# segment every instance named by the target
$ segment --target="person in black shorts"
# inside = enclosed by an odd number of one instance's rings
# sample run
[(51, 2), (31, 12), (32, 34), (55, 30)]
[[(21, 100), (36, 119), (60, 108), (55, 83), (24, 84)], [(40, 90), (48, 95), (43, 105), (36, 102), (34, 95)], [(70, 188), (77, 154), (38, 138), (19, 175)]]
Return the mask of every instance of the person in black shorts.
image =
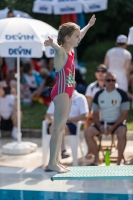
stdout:
[[(115, 87), (116, 80), (116, 76), (112, 73), (111, 72), (107, 72), (105, 76), (105, 89), (103, 89), (97, 92), (94, 97), (92, 106), (93, 110), (93, 116), (94, 124), (87, 129), (85, 131), (85, 136), (88, 147), (94, 155), (95, 157), (93, 165), (98, 165), (100, 162), (97, 145), (95, 139), (94, 141), (94, 136), (96, 136), (100, 134), (105, 134), (106, 136), (110, 134), (116, 134), (118, 139), (118, 157), (117, 164), (119, 165), (121, 162), (126, 144), (126, 132), (127, 130), (125, 122), (127, 118), (128, 114), (129, 106), (129, 101), (126, 92), (120, 89)], [(99, 114), (100, 111), (100, 116)]]
[[(11, 93), (11, 88), (8, 86), (4, 86), (0, 88), (0, 128), (1, 132), (10, 131), (11, 131), (11, 134), (12, 138), (16, 140), (17, 138), (18, 133), (17, 122), (17, 118), (18, 114), (17, 109), (17, 100), (15, 96)], [(21, 121), (22, 119), (22, 112), (21, 114)]]

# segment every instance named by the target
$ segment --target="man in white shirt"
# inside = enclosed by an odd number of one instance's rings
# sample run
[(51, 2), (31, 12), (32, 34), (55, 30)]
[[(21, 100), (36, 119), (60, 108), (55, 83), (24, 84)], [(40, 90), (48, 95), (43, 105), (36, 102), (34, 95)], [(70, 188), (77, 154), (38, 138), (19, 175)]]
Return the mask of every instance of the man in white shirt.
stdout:
[(130, 72), (131, 58), (131, 54), (127, 49), (126, 51), (127, 45), (127, 37), (124, 35), (119, 35), (116, 40), (116, 47), (109, 49), (106, 54), (105, 58), (104, 63), (108, 69), (109, 72), (113, 72), (116, 76), (116, 81), (118, 84), (119, 88), (125, 91), (126, 93), (128, 90), (129, 78)]
[[(5, 131), (11, 131), (11, 134), (12, 138), (17, 139), (18, 130), (17, 125), (17, 101), (14, 95), (12, 94), (11, 93), (11, 88), (7, 86), (2, 87), (4, 88), (0, 88), (0, 130)], [(22, 115), (21, 118), (22, 120)]]
[[(110, 134), (116, 134), (118, 139), (118, 157), (117, 164), (120, 165), (123, 155), (126, 144), (126, 130), (127, 132), (125, 121), (127, 119), (129, 107), (129, 101), (126, 92), (118, 88), (116, 88), (115, 84), (116, 80), (116, 76), (112, 73), (111, 72), (107, 72), (105, 76), (105, 89), (101, 90), (97, 92), (93, 100), (93, 105), (92, 103), (93, 111), (93, 115), (94, 125), (90, 126), (85, 132), (85, 136), (87, 144), (93, 154), (94, 154), (95, 158), (93, 165), (98, 165), (100, 161), (99, 158), (98, 150), (97, 145), (94, 139), (94, 136), (96, 136), (100, 134), (104, 134), (107, 136)], [(99, 114), (100, 111), (100, 116)]]
[[(86, 120), (89, 112), (86, 98), (85, 97), (85, 96), (79, 93), (75, 90), (74, 91), (72, 97), (72, 104), (70, 112), (69, 117), (66, 124), (65, 135), (76, 135), (76, 126), (78, 121), (81, 121)], [(49, 131), (50, 135), (53, 131), (53, 122), (54, 108), (54, 104), (55, 103), (51, 102), (46, 113), (45, 118), (46, 119), (50, 120), (52, 123), (51, 127), (50, 127)], [(63, 138), (62, 147), (62, 158), (65, 158), (66, 152), (64, 143), (64, 139)]]

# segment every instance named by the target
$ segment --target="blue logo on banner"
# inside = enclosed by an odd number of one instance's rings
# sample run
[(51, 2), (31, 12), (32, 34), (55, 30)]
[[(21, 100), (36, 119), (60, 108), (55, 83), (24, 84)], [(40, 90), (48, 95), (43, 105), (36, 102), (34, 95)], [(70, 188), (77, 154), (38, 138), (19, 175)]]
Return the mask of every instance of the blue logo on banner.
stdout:
[(23, 35), (20, 33), (16, 34), (18, 35), (5, 35), (5, 38), (8, 40), (12, 40), (10, 39), (15, 40), (23, 40), (21, 39), (28, 40), (34, 40), (34, 35)]
[(45, 6), (42, 6), (38, 9), (41, 11), (47, 11), (49, 9)]
[(60, 8), (60, 11), (63, 12), (75, 11), (75, 8), (71, 7), (63, 7), (65, 8)]
[(94, 4), (88, 7), (92, 10), (96, 9), (100, 9), (101, 7), (101, 6), (97, 4)]
[(50, 50), (50, 55), (54, 55), (55, 53), (55, 51), (52, 47)]
[(16, 49), (10, 48), (8, 50), (9, 55), (31, 55), (32, 50), (30, 49), (24, 49), (20, 46), (19, 48), (14, 48)]

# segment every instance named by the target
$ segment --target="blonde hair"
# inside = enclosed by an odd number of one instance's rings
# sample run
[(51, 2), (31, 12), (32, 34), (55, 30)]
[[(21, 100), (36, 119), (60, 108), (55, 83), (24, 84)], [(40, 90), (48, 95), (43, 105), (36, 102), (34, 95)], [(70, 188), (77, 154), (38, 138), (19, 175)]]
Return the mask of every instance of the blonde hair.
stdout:
[(70, 37), (73, 33), (75, 30), (80, 30), (80, 28), (77, 24), (70, 22), (66, 23), (65, 23), (59, 27), (58, 35), (57, 42), (59, 45), (63, 45), (65, 41), (65, 36), (69, 36)]

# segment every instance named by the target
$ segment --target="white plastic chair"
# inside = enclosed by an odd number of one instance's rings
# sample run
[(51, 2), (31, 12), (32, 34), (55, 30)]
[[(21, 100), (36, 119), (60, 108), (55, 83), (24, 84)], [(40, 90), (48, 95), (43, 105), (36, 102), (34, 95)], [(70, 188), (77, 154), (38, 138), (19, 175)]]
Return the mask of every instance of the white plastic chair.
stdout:
[[(65, 136), (65, 140), (67, 140), (68, 141), (72, 151), (73, 162), (73, 166), (78, 166), (78, 143), (80, 148), (80, 149), (83, 156), (83, 154), (81, 142), (79, 139), (80, 139), (80, 133), (81, 125), (84, 123), (81, 121), (79, 121), (77, 125), (77, 128), (76, 135), (69, 135)], [(44, 120), (42, 123), (42, 148), (43, 154), (42, 163), (42, 167), (44, 167), (49, 149), (49, 145), (51, 137), (51, 135), (47, 133), (47, 129), (50, 122), (49, 120)]]

